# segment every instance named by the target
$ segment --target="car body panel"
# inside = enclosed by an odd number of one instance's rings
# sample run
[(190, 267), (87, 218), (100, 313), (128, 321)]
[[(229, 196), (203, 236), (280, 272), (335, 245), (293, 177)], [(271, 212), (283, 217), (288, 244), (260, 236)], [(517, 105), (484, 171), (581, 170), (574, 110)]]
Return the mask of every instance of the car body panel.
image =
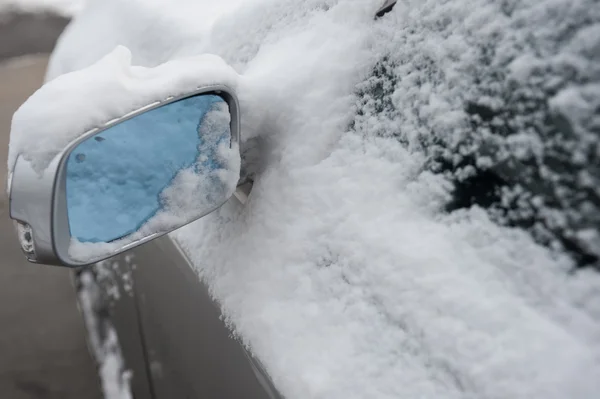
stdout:
[[(257, 361), (251, 357), (243, 346), (233, 335), (223, 321), (218, 306), (211, 298), (207, 288), (193, 271), (187, 259), (170, 238), (166, 236), (141, 246), (127, 253), (133, 272), (134, 289), (140, 318), (141, 340), (146, 351), (151, 387), (155, 399), (180, 398), (280, 398), (269, 378)], [(138, 329), (135, 322), (125, 317), (115, 317), (114, 321), (128, 367), (139, 362), (139, 345), (131, 336), (131, 329)], [(138, 388), (134, 371), (132, 385), (136, 399)]]
[(125, 366), (131, 375), (129, 380), (130, 388), (135, 394), (135, 399), (153, 398), (151, 380), (148, 365), (146, 359), (146, 350), (143, 339), (142, 327), (138, 310), (137, 299), (135, 295), (135, 288), (131, 286), (130, 278), (132, 271), (129, 253), (119, 255), (111, 260), (115, 277), (112, 283), (116, 284), (120, 294), (116, 300), (108, 301), (108, 312), (112, 326), (117, 330), (119, 346), (125, 361)]
[[(137, 303), (131, 279), (131, 255), (126, 253), (115, 256), (111, 260), (75, 270), (73, 276), (79, 307), (84, 319), (87, 332), (87, 341), (90, 352), (97, 364), (105, 396), (111, 399), (115, 396), (107, 392), (116, 387), (118, 391), (128, 393), (135, 392), (135, 399), (150, 399), (154, 398), (147, 362)], [(105, 370), (108, 356), (113, 358), (113, 370)]]

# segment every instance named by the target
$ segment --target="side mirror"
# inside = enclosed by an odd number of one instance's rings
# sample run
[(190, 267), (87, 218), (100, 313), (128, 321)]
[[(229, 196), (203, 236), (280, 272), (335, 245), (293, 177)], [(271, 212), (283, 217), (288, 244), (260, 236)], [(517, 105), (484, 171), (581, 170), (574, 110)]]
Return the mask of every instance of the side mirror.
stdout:
[(240, 175), (240, 141), (239, 106), (235, 94), (225, 86), (212, 86), (184, 95), (151, 104), (85, 133), (67, 146), (40, 176), (23, 157), (18, 157), (10, 183), (10, 215), (16, 222), (21, 245), (28, 259), (32, 262), (76, 267), (94, 263), (161, 236), (210, 213), (227, 201), (235, 191)]

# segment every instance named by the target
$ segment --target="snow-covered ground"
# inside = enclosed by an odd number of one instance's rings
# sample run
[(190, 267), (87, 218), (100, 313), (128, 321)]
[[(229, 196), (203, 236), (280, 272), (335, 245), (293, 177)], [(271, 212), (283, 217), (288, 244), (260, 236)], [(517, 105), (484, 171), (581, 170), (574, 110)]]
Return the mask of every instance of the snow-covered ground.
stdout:
[(66, 16), (70, 16), (74, 15), (82, 9), (85, 3), (85, 0), (0, 0), (0, 13), (10, 11), (35, 12), (51, 12)]
[[(384, 19), (372, 20), (380, 0), (261, 0), (221, 2), (223, 9), (211, 9), (208, 1), (93, 0), (71, 24), (53, 56), (48, 79), (90, 66), (121, 43), (132, 51), (132, 64), (152, 67), (172, 59), (207, 53), (218, 54), (240, 74), (237, 87), (241, 102), (243, 139), (259, 143), (263, 151), (255, 162), (256, 184), (245, 208), (233, 203), (172, 235), (193, 258), (198, 275), (208, 283), (229, 324), (264, 365), (286, 398), (598, 398), (600, 385), (600, 275), (592, 269), (576, 267), (597, 262), (598, 230), (600, 63), (600, 8), (595, 0), (538, 0), (516, 1), (468, 0), (403, 0)], [(104, 104), (89, 96), (81, 96), (101, 114)], [(116, 65), (127, 73), (130, 60), (114, 58)], [(66, 118), (62, 130), (75, 129)]]

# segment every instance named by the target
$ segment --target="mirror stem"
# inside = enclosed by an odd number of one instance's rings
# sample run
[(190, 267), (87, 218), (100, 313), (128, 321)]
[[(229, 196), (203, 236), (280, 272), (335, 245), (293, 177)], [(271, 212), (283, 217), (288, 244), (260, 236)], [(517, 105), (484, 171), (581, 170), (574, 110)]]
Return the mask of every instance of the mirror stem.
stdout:
[(248, 199), (248, 198), (253, 186), (253, 181), (249, 179), (246, 180), (241, 184), (237, 186), (235, 193), (234, 191), (234, 196), (239, 200), (241, 204), (245, 205)]

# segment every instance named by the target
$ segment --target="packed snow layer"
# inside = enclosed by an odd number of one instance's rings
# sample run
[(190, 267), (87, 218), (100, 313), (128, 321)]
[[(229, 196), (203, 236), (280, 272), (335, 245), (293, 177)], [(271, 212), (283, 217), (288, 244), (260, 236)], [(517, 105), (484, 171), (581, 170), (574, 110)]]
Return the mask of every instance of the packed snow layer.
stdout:
[(38, 12), (51, 12), (60, 14), (66, 16), (72, 16), (79, 12), (84, 7), (85, 0), (0, 0), (0, 13), (5, 12), (12, 12), (16, 11), (37, 13)]
[[(221, 19), (206, 21), (211, 31), (203, 30), (203, 2), (158, 2), (94, 0), (70, 26), (53, 57), (48, 77), (59, 82), (61, 74), (89, 66), (120, 43), (131, 49), (135, 65), (154, 66), (173, 58), (208, 53), (220, 55), (241, 74), (238, 87), (242, 110), (242, 135), (261, 148), (254, 189), (245, 208), (234, 202), (173, 234), (194, 261), (194, 266), (222, 307), (226, 321), (265, 366), (281, 393), (288, 398), (598, 398), (600, 387), (600, 276), (590, 269), (574, 270), (575, 262), (555, 244), (556, 252), (536, 243), (527, 230), (499, 226), (493, 209), (468, 205), (450, 213), (444, 211), (456, 187), (472, 173), (463, 160), (473, 157), (478, 168), (495, 166), (502, 173), (495, 155), (513, 154), (524, 161), (529, 153), (544, 159), (541, 133), (554, 134), (542, 125), (551, 110), (560, 110), (558, 119), (593, 144), (596, 121), (597, 47), (598, 6), (594, 0), (494, 1), (489, 0), (401, 1), (384, 19), (372, 20), (381, 1), (250, 0)], [(593, 157), (584, 166), (581, 181), (595, 181)], [(479, 138), (499, 139), (500, 147), (477, 146)], [(543, 205), (539, 207), (560, 220), (564, 210)], [(459, 167), (441, 174), (433, 163), (449, 163)], [(519, 133), (502, 142), (504, 123)], [(513, 113), (498, 113), (507, 104), (515, 108)], [(522, 96), (502, 97), (523, 90)], [(512, 191), (501, 197), (511, 202)]]
[(26, 160), (30, 161), (34, 170), (40, 172), (72, 141), (88, 131), (100, 127), (114, 119), (159, 101), (189, 93), (200, 88), (220, 84), (235, 90), (238, 83), (238, 74), (220, 58), (213, 55), (204, 55), (171, 61), (154, 68), (131, 65), (131, 52), (121, 45), (97, 63), (84, 70), (61, 76), (45, 85), (31, 96), (15, 113), (12, 120), (8, 159), (9, 174), (19, 154)]
[(376, 26), (376, 51), (381, 55), (372, 71), (372, 76), (359, 85), (359, 110), (352, 123), (355, 130), (377, 136), (394, 137), (413, 152), (424, 155), (424, 169), (443, 175), (453, 184), (452, 198), (444, 205), (447, 211), (469, 208), (474, 205), (485, 207), (494, 221), (505, 225), (525, 228), (542, 244), (568, 253), (580, 267), (594, 267), (600, 271), (600, 93), (600, 8), (596, 0), (526, 2), (514, 1), (496, 2), (474, 0), (461, 2), (413, 1), (398, 2), (395, 12)]

